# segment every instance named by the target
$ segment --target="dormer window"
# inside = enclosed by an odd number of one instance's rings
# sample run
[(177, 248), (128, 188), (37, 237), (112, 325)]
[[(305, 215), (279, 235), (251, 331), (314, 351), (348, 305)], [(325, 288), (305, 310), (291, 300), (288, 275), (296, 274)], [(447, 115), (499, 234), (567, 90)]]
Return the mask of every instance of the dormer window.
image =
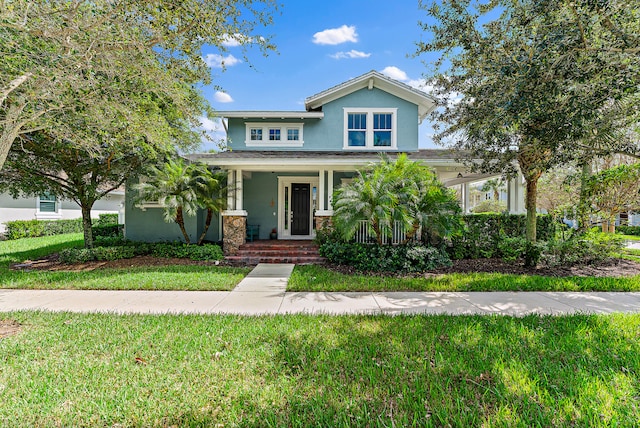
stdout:
[(247, 134), (245, 142), (247, 147), (302, 147), (304, 142), (302, 137), (303, 133), (303, 123), (286, 124), (264, 123), (246, 123)]
[(397, 109), (386, 109), (374, 108), (370, 109), (350, 108), (345, 108), (344, 111), (345, 132), (344, 137), (344, 149), (388, 150), (397, 149), (396, 133)]

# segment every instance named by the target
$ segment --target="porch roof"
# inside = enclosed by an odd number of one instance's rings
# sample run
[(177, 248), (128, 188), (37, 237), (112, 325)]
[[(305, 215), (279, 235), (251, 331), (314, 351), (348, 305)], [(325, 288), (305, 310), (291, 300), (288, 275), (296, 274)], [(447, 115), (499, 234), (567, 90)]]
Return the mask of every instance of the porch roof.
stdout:
[[(189, 160), (202, 162), (211, 165), (226, 167), (257, 166), (273, 167), (282, 166), (292, 166), (355, 165), (364, 165), (379, 160), (380, 153), (373, 151), (369, 152), (329, 151), (260, 151), (239, 150), (214, 153), (207, 153), (191, 154), (186, 156)], [(406, 153), (411, 160), (420, 161), (430, 165), (461, 165), (460, 159), (468, 155), (464, 152), (442, 149), (423, 149)], [(394, 159), (400, 152), (392, 153), (384, 152), (389, 158)]]

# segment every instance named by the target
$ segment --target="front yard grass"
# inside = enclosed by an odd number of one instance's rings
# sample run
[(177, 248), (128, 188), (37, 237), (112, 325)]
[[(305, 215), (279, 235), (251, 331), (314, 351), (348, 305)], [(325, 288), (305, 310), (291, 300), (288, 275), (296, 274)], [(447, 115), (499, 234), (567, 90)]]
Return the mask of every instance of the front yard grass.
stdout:
[(9, 269), (10, 264), (22, 262), (27, 259), (35, 260), (66, 248), (83, 246), (82, 234), (67, 234), (54, 236), (0, 242), (0, 288), (45, 289), (92, 289), (115, 290), (212, 290), (227, 291), (232, 289), (250, 272), (250, 268), (227, 267), (210, 265), (177, 265), (138, 267), (111, 269), (98, 269), (90, 271), (26, 271)]
[(362, 292), (405, 291), (589, 291), (640, 291), (640, 276), (626, 277), (547, 277), (532, 275), (518, 275), (491, 273), (451, 274), (423, 277), (385, 277), (360, 274), (346, 275), (314, 264), (305, 266), (296, 266), (287, 286), (287, 291), (328, 291), (345, 292), (349, 291)]
[(0, 322), (11, 320), (21, 324), (18, 334), (0, 339), (0, 403), (0, 426), (30, 427), (39, 426), (289, 426), (635, 426), (640, 418), (640, 340), (640, 315), (596, 315), (503, 317), (499, 316), (267, 316), (263, 317), (172, 315), (159, 316), (22, 312), (0, 314)]

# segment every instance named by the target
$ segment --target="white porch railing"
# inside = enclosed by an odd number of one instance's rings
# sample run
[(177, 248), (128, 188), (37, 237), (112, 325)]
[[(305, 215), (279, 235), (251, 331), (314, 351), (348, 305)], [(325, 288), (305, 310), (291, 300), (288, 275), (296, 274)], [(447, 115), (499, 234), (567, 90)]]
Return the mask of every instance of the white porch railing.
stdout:
[[(402, 243), (405, 239), (406, 231), (400, 221), (394, 221), (394, 223), (391, 236), (384, 235), (382, 240), (385, 245), (389, 244), (396, 245)], [(370, 243), (374, 241), (373, 234), (369, 234), (371, 226), (368, 221), (364, 220), (361, 220), (354, 236), (355, 242), (358, 243)], [(415, 234), (418, 238), (420, 236), (419, 231)]]

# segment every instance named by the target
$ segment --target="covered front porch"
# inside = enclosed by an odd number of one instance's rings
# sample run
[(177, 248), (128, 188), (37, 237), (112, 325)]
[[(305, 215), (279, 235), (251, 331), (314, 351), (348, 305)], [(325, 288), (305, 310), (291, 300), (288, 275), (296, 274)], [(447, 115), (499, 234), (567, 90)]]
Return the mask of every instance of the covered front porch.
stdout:
[[(229, 187), (226, 210), (222, 211), (221, 226), (221, 235), (226, 255), (234, 255), (246, 241), (275, 239), (284, 240), (309, 240), (315, 238), (317, 230), (330, 223), (333, 212), (332, 196), (335, 189), (353, 179), (359, 169), (380, 159), (377, 153), (295, 152), (276, 152), (237, 151), (198, 155), (197, 160), (226, 171)], [(486, 175), (470, 174), (465, 166), (454, 160), (450, 152), (439, 150), (422, 150), (408, 154), (411, 159), (420, 161), (434, 169), (439, 178), (447, 187), (457, 188), (464, 213), (469, 211), (469, 187), (474, 183), (492, 176)], [(507, 183), (507, 204), (510, 213), (524, 213), (524, 194), (521, 177)]]

